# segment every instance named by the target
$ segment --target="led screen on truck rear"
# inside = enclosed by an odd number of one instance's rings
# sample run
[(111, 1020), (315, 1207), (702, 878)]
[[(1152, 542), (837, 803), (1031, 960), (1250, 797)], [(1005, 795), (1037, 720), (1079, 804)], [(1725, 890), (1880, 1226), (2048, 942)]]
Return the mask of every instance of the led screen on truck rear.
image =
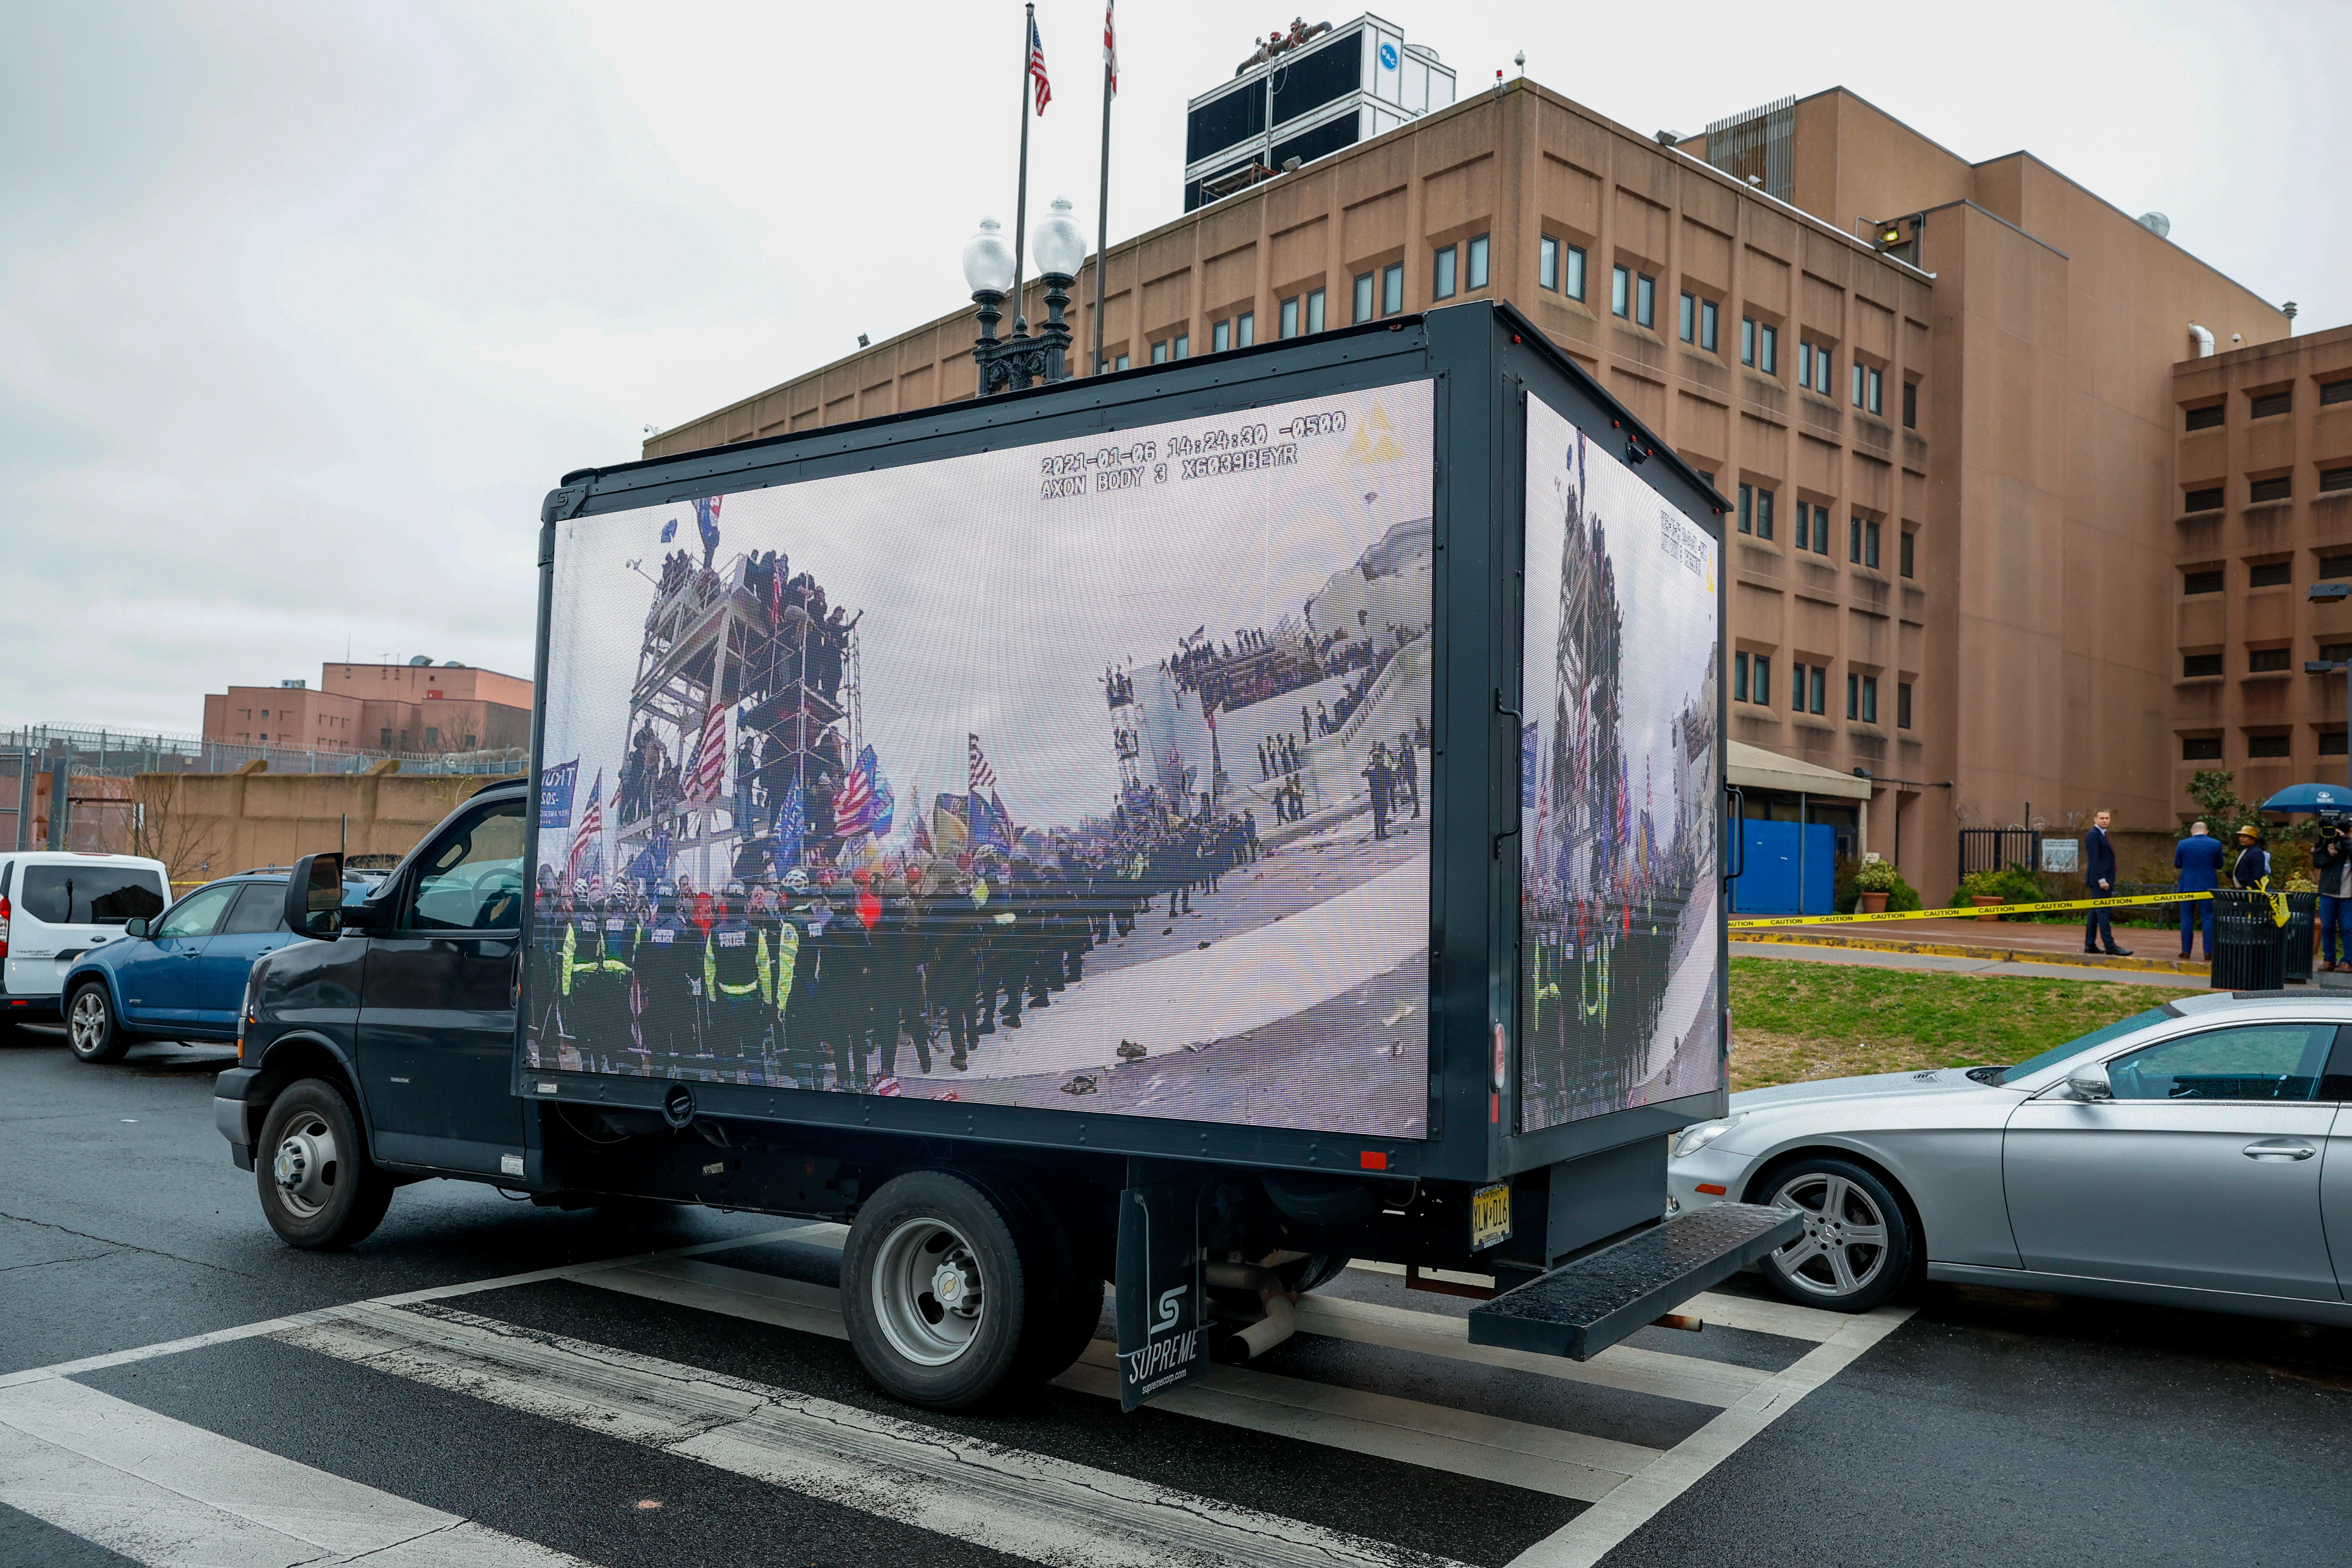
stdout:
[(557, 524), (527, 1045), (535, 1067), (1412, 1138), (1427, 1123), (1433, 399), (1426, 382), (571, 520)]
[(1522, 765), (1519, 1127), (1524, 1131), (1714, 1089), (1721, 1086), (1717, 851), (1721, 787), (1717, 770), (1718, 542), (1603, 447), (1532, 396), (1528, 402)]

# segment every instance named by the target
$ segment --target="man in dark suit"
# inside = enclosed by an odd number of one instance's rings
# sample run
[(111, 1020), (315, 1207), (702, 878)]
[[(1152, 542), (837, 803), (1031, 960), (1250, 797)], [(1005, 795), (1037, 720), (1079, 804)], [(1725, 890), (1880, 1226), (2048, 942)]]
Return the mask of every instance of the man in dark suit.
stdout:
[[(2109, 835), (2111, 814), (2103, 809), (2095, 814), (2094, 826), (2084, 835), (2083, 858), (2086, 896), (2093, 898), (2114, 897), (2116, 876), (2116, 858)], [(2085, 952), (2104, 952), (2109, 955), (2128, 956), (2130, 952), (2117, 945), (2112, 934), (2109, 911), (2103, 907), (2086, 910)]]
[[(2179, 874), (2176, 884), (2180, 891), (2210, 891), (2220, 887), (2220, 868), (2227, 854), (2224, 845), (2210, 835), (2206, 822), (2192, 822), (2189, 836), (2177, 843), (2175, 863)], [(2192, 940), (2201, 919), (2204, 956), (2210, 961), (2213, 955), (2214, 930), (2213, 902), (2209, 899), (2184, 902), (2180, 905), (2182, 959), (2189, 958)]]

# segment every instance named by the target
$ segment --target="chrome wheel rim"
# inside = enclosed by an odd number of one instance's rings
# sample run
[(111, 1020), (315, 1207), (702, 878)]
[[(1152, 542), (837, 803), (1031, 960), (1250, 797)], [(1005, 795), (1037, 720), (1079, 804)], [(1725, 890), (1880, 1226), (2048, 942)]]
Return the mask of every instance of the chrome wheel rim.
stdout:
[(78, 1055), (89, 1056), (103, 1048), (108, 1032), (107, 1006), (104, 997), (93, 988), (79, 994), (74, 999), (68, 1024), (69, 1042)]
[(1885, 1267), (1887, 1253), (1887, 1220), (1869, 1194), (1843, 1176), (1818, 1172), (1799, 1174), (1783, 1184), (1771, 1201), (1775, 1205), (1796, 1210), (1803, 1216), (1805, 1235), (1771, 1255), (1782, 1277), (1806, 1292), (1826, 1298), (1847, 1298), (1870, 1285)]
[(338, 1150), (333, 1130), (317, 1112), (301, 1111), (282, 1134), (272, 1159), (272, 1176), (285, 1206), (299, 1218), (309, 1219), (320, 1214), (331, 1200), (339, 1171)]
[(872, 1305), (878, 1326), (895, 1352), (913, 1363), (942, 1367), (965, 1353), (976, 1340), (986, 1313), (986, 1293), (976, 1254), (968, 1240), (952, 1226), (933, 1218), (917, 1218), (901, 1221), (880, 1243), (872, 1274)]

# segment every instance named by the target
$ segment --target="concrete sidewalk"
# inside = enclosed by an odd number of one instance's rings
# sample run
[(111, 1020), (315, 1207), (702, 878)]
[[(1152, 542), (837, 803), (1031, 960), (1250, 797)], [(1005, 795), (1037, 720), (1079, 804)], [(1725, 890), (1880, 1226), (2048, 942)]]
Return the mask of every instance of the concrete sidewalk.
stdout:
[(1778, 947), (1840, 948), (2014, 963), (2125, 971), (2134, 974), (2164, 973), (2189, 975), (2202, 984), (2210, 973), (2208, 963), (2178, 959), (2178, 929), (2116, 928), (2116, 939), (2133, 951), (2124, 957), (2085, 952), (2082, 947), (2083, 926), (1955, 918), (1898, 921), (1811, 927), (1801, 925), (1731, 931), (1733, 942)]
[(1790, 939), (1769, 942), (1734, 941), (1730, 945), (1731, 957), (1800, 961), (1921, 971), (1992, 974), (2008, 977), (2058, 978), (2205, 989), (2209, 983), (2204, 965), (2131, 968), (2135, 961), (2116, 960), (2105, 964), (2021, 961), (1996, 950), (1969, 951), (1940, 947), (1926, 952), (1916, 946), (1858, 942), (1801, 942)]

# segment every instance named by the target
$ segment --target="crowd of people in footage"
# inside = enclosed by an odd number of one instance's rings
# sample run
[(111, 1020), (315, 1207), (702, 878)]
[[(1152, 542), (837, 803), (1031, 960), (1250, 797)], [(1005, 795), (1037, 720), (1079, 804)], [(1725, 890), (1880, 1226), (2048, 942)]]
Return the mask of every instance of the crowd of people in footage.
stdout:
[(563, 885), (551, 865), (541, 868), (540, 947), (547, 979), (533, 1031), (541, 1060), (601, 1070), (858, 1092), (896, 1093), (904, 1054), (927, 1076), (940, 1055), (950, 1070), (965, 1072), (992, 1035), (1022, 1028), (1025, 1011), (1051, 1007), (1055, 995), (1083, 981), (1092, 949), (1133, 934), (1139, 921), (1181, 916), (1262, 852), (1254, 813), (1186, 817), (1171, 813), (1155, 791), (1139, 791), (1133, 808), (1117, 807), (1111, 837), (1083, 844), (1059, 837), (1040, 855), (989, 848), (970, 856), (911, 854), (850, 869), (818, 865), (702, 888), (685, 876), (649, 885), (617, 878), (608, 893)]

